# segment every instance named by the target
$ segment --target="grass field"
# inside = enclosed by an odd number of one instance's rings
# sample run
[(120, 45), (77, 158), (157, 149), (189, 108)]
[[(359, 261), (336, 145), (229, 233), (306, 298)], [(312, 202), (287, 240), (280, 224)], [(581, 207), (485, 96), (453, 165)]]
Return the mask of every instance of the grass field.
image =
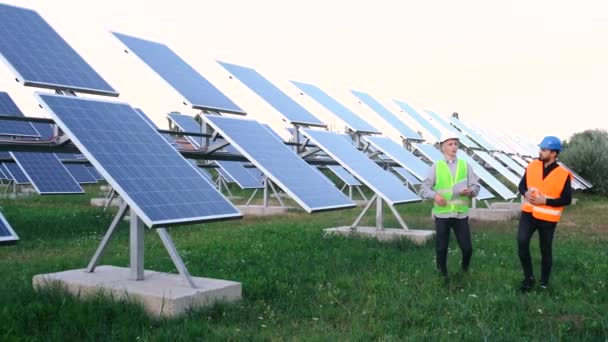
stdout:
[[(434, 264), (434, 243), (416, 246), (407, 241), (384, 243), (358, 238), (322, 237), (322, 229), (352, 223), (360, 209), (310, 214), (298, 211), (271, 218), (247, 218), (243, 220), (174, 228), (170, 232), (192, 275), (240, 281), (243, 286), (243, 301), (230, 305), (221, 305), (193, 312), (174, 320), (156, 320), (148, 318), (140, 307), (132, 303), (115, 303), (102, 296), (82, 303), (59, 290), (33, 291), (31, 284), (33, 275), (85, 267), (114, 215), (88, 206), (89, 198), (98, 191), (96, 186), (87, 188), (87, 196), (28, 197), (15, 200), (1, 200), (2, 211), (22, 239), (17, 245), (0, 246), (0, 340), (269, 340), (489, 340), (493, 341), (568, 340), (607, 341), (608, 335), (608, 199), (577, 194), (578, 204), (567, 209), (556, 233), (552, 282), (549, 291), (536, 290), (524, 296), (516, 291), (521, 275), (515, 240), (516, 222), (498, 223), (472, 222), (474, 252), (470, 273), (465, 275), (456, 272), (461, 253), (452, 237), (449, 264), (452, 280), (448, 286), (437, 277)], [(146, 269), (169, 272), (176, 272), (157, 235), (147, 231), (146, 236)], [(101, 263), (128, 267), (128, 226), (124, 222)], [(400, 211), (412, 229), (433, 229), (429, 202), (400, 206)], [(532, 245), (535, 271), (538, 276), (540, 260), (536, 235)], [(387, 227), (396, 224), (387, 211)], [(367, 224), (374, 224), (372, 212)]]

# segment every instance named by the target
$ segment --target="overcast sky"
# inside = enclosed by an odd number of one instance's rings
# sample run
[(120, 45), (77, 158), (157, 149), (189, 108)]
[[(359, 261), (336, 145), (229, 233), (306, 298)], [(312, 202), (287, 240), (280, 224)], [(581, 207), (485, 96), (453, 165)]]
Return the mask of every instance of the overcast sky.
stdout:
[[(608, 88), (608, 6), (605, 1), (408, 1), (342, 1), (318, 0), (300, 1), (274, 0), (171, 1), (107, 0), (102, 1), (23, 0), (5, 2), (37, 10), (121, 95), (120, 99), (142, 108), (163, 126), (165, 113), (172, 110), (196, 113), (181, 104), (181, 97), (134, 57), (124, 54), (122, 45), (108, 31), (115, 31), (161, 42), (168, 45), (254, 117), (270, 123), (278, 122), (279, 117), (271, 108), (236, 81), (227, 79), (227, 73), (214, 60), (221, 60), (255, 68), (293, 96), (299, 96), (287, 80), (308, 82), (320, 86), (355, 110), (365, 112), (346, 90), (355, 89), (369, 92), (394, 110), (391, 99), (400, 99), (445, 115), (455, 111), (464, 119), (479, 126), (517, 134), (536, 140), (547, 134), (567, 138), (573, 133), (592, 128), (608, 129), (606, 92)], [(22, 109), (32, 116), (46, 115), (37, 107), (31, 89), (17, 84), (8, 68), (0, 65), (0, 89), (8, 91)]]

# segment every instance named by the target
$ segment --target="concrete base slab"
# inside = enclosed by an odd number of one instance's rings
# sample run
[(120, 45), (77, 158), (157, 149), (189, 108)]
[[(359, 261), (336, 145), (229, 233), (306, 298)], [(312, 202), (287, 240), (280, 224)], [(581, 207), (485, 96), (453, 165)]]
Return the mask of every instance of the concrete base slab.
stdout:
[(354, 203), (359, 207), (363, 207), (368, 204), (368, 201), (362, 200), (354, 200)]
[(111, 187), (108, 185), (101, 185), (100, 187), (100, 191), (109, 191)]
[(197, 285), (196, 289), (190, 288), (179, 275), (145, 270), (144, 275), (145, 279), (140, 281), (129, 280), (130, 270), (126, 268), (110, 266), (98, 266), (94, 273), (88, 273), (83, 269), (70, 270), (62, 272), (36, 275), (33, 278), (33, 288), (38, 289), (59, 285), (63, 287), (71, 294), (80, 298), (86, 298), (101, 293), (108, 294), (113, 300), (132, 300), (141, 304), (149, 315), (156, 317), (175, 317), (189, 310), (209, 306), (217, 302), (233, 302), (241, 299), (242, 293), (241, 283), (210, 278), (192, 277), (193, 281)]
[(470, 208), (469, 211), (469, 218), (474, 220), (487, 221), (508, 221), (519, 217), (521, 210), (516, 211), (508, 209), (500, 209), (478, 208)]
[(572, 198), (572, 202), (571, 203), (572, 205), (576, 205), (578, 201), (578, 199), (576, 198)]
[(295, 209), (292, 207), (288, 207), (272, 206), (266, 207), (258, 205), (251, 205), (247, 206), (236, 206), (245, 216), (265, 216), (278, 215), (287, 213), (291, 209)]
[[(104, 198), (92, 198), (90, 201), (91, 206), (96, 207), (106, 207), (108, 202), (108, 199)], [(117, 197), (118, 198), (114, 198), (111, 202), (109, 206), (118, 207), (122, 204), (122, 199)]]
[(339, 235), (348, 236), (353, 235), (374, 238), (380, 241), (387, 241), (405, 238), (413, 242), (418, 245), (423, 245), (434, 236), (435, 232), (427, 230), (406, 230), (398, 228), (386, 228), (378, 231), (376, 227), (357, 227), (357, 229), (353, 231), (349, 226), (343, 226), (341, 227), (324, 229), (325, 235)]
[(515, 211), (520, 212), (521, 210), (522, 204), (518, 202), (495, 202), (490, 204), (490, 209), (506, 209)]

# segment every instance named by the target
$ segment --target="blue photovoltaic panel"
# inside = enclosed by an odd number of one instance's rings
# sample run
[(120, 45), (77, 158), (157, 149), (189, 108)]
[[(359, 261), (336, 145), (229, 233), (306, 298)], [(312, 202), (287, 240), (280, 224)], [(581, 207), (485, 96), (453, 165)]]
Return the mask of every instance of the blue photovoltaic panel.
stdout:
[(264, 175), (260, 170), (255, 167), (246, 167), (246, 169), (256, 180), (258, 182), (262, 184), (263, 184), (264, 179)]
[(199, 172), (168, 143), (129, 105), (122, 103), (46, 94), (37, 94), (42, 104), (51, 114), (54, 120), (84, 155), (103, 176), (108, 183), (129, 205), (148, 227), (156, 227), (242, 217), (241, 213), (201, 176)]
[(510, 171), (504, 166), (485, 151), (480, 151), (474, 150), (473, 152), (503, 176), (510, 182), (517, 187), (520, 181), (520, 177), (517, 176)]
[(558, 164), (564, 168), (570, 173), (574, 180), (578, 181), (583, 187), (584, 188), (589, 188), (593, 187), (593, 185), (571, 169), (563, 163), (559, 161), (558, 160)]
[(33, 152), (11, 152), (13, 158), (25, 174), (29, 181), (40, 194), (56, 194), (83, 193), (84, 191), (63, 165), (59, 159), (52, 153)]
[(2, 167), (0, 167), (0, 179), (11, 179), (11, 178), (7, 176), (4, 172), (4, 168)]
[(54, 130), (53, 125), (47, 123), (37, 122), (31, 123), (39, 134), (40, 138), (40, 140), (50, 140), (54, 137), (55, 133)]
[[(431, 161), (436, 162), (439, 160), (444, 159), (444, 157), (442, 153), (432, 145), (423, 143), (418, 144), (412, 144), (416, 149)], [(490, 174), (478, 164), (473, 160), (469, 158), (473, 162), (466, 161), (473, 167), (476, 174), (489, 185), (487, 181), (498, 183), (503, 187), (505, 186), (500, 183)], [(483, 200), (490, 199), (495, 197), (492, 193), (487, 190), (484, 186), (480, 186), (480, 191), (476, 199)], [(478, 172), (478, 168), (482, 169), (481, 174)], [(458, 157), (462, 156), (459, 153)], [(475, 165), (478, 167), (477, 169)]]
[(224, 68), (272, 106), (290, 123), (295, 123), (312, 126), (320, 126), (324, 127), (327, 126), (290, 97), (277, 87), (253, 69), (229, 63), (218, 61)]
[(350, 208), (355, 206), (354, 202), (347, 197), (336, 188), (332, 182), (298, 156), (295, 152), (281, 142), (261, 124), (256, 121), (207, 115), (202, 118), (217, 131), (253, 164), (282, 189), (308, 212), (344, 208)]
[(0, 244), (6, 244), (15, 242), (20, 239), (19, 238), (1, 212), (0, 215)]
[[(183, 132), (198, 133), (203, 133), (203, 126), (200, 124), (191, 116), (174, 113), (170, 113), (166, 116)], [(201, 148), (205, 139), (204, 137), (188, 136), (184, 136), (191, 144), (197, 148)]]
[(302, 133), (308, 137), (320, 148), (335, 160), (355, 177), (372, 190), (381, 198), (391, 205), (408, 202), (420, 201), (419, 197), (405, 186), (395, 175), (383, 169), (370, 159), (363, 153), (355, 148), (350, 142), (348, 136), (332, 132), (309, 129), (301, 129)]
[[(394, 100), (394, 101), (403, 111), (406, 114), (413, 119), (429, 133), (436, 140), (440, 139), (441, 133), (439, 130), (429, 123), (430, 122), (408, 104), (402, 101)], [(431, 137), (426, 137), (425, 140), (432, 141)]]
[(73, 48), (60, 37), (57, 33), (37, 12), (27, 9), (4, 5), (0, 5), (0, 53), (8, 64), (12, 67), (18, 78), (27, 86), (33, 86), (52, 89), (71, 90), (78, 92), (114, 96), (118, 96), (117, 92), (89, 65), (83, 59)]
[(508, 200), (515, 198), (516, 194), (514, 193), (502, 183), (498, 180), (484, 168), (480, 165), (472, 158), (465, 153), (459, 150), (458, 158), (462, 158), (474, 168), (476, 174), (490, 187), (500, 195), (503, 199)]
[(3, 166), (5, 167), (5, 172), (15, 183), (20, 185), (23, 184), (30, 184), (30, 180), (28, 178), (19, 166), (14, 162), (3, 162)]
[(222, 170), (229, 175), (236, 184), (242, 189), (264, 188), (263, 187), (262, 183), (247, 170), (243, 163), (236, 161), (216, 161), (216, 163), (220, 168)]
[(393, 167), (392, 170), (396, 172), (399, 176), (406, 180), (406, 181), (412, 185), (417, 185), (421, 184), (421, 181), (419, 180), (404, 168), (402, 167)]
[(328, 165), (327, 168), (333, 172), (335, 174), (345, 183), (350, 186), (358, 186), (363, 185), (345, 169), (341, 166), (337, 165)]
[[(0, 120), (0, 135), (35, 137), (40, 137), (39, 133), (30, 122)], [(22, 117), (25, 116), (6, 92), (0, 92), (0, 116), (13, 116)]]
[(466, 147), (471, 148), (479, 148), (479, 146), (465, 135), (459, 131), (451, 125), (445, 119), (434, 112), (429, 110), (424, 110), (431, 118), (431, 124), (434, 123), (435, 127), (443, 129), (443, 130), (451, 132), (459, 136), (460, 143)]
[(373, 110), (378, 114), (388, 123), (395, 129), (399, 132), (402, 138), (411, 140), (420, 141), (424, 140), (421, 135), (416, 132), (404, 123), (403, 121), (390, 111), (372, 96), (364, 92), (359, 91), (351, 90), (352, 93)]
[(364, 138), (366, 140), (376, 149), (380, 150), (382, 152), (388, 157), (403, 167), (420, 180), (422, 180), (427, 176), (430, 166), (425, 163), (403, 147), (389, 138), (378, 136), (369, 136)]
[(216, 170), (221, 177), (228, 183), (234, 183), (235, 181), (232, 177), (221, 168), (217, 168)]
[(245, 114), (245, 112), (205, 78), (167, 46), (163, 44), (126, 35), (114, 32), (113, 33), (116, 37), (154, 71), (160, 76), (189, 102), (193, 108), (202, 109), (208, 109), (237, 114)]
[(2, 171), (3, 175), (3, 179), (9, 180), (13, 180), (13, 178), (12, 176), (4, 164), (5, 163), (0, 163), (0, 170)]
[(86, 165), (87, 169), (91, 174), (97, 181), (101, 181), (104, 180), (103, 176), (91, 165)]
[(316, 86), (300, 82), (290, 81), (305, 93), (307, 94), (343, 121), (348, 128), (356, 132), (374, 133), (378, 134), (381, 133), (378, 129), (373, 126), (322, 90)]
[(482, 136), (469, 127), (463, 122), (457, 118), (451, 116), (449, 119), (451, 124), (461, 130), (465, 134), (472, 139), (478, 144), (488, 151), (497, 151), (498, 149)]
[(199, 167), (196, 161), (197, 160), (188, 160), (204, 178), (209, 181), (209, 183), (213, 185), (215, 188), (215, 183), (211, 175), (207, 170), (206, 168)]
[(505, 164), (519, 176), (522, 177), (525, 171), (525, 168), (520, 165), (507, 155), (499, 152), (498, 152), (494, 155)]
[[(150, 126), (157, 130), (159, 130), (157, 126), (142, 110), (138, 108), (134, 108), (135, 110), (140, 116), (142, 118), (147, 122), (148, 122)], [(177, 144), (176, 142), (170, 134), (161, 134), (162, 137), (169, 143), (174, 147), (177, 148)]]
[(66, 163), (64, 166), (76, 181), (77, 183), (82, 184), (88, 184), (97, 183), (97, 179), (89, 172), (85, 164)]

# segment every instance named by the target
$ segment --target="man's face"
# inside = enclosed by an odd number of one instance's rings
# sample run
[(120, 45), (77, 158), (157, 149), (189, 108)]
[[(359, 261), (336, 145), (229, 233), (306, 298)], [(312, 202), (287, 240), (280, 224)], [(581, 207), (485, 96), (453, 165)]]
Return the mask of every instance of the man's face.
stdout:
[(546, 149), (541, 149), (539, 153), (539, 160), (546, 162), (550, 161), (551, 159), (556, 157), (556, 152)]
[(443, 152), (449, 156), (454, 156), (456, 155), (458, 150), (459, 144), (458, 140), (454, 139), (451, 139), (446, 141), (441, 145)]

